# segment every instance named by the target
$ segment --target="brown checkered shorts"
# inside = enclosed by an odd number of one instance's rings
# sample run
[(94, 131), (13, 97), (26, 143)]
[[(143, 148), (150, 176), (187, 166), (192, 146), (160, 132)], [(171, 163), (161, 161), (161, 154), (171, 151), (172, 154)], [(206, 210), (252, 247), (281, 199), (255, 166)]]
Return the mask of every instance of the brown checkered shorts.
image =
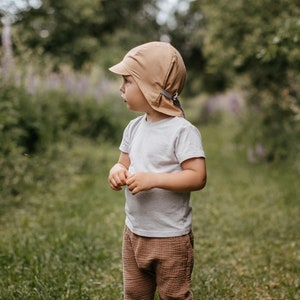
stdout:
[(193, 251), (193, 234), (191, 233), (183, 236), (167, 238), (162, 238), (142, 237), (132, 233), (125, 225), (123, 241), (123, 265), (124, 287), (124, 300), (153, 300), (156, 289), (161, 300), (168, 300), (193, 299), (192, 293), (190, 289), (192, 271), (194, 262)]

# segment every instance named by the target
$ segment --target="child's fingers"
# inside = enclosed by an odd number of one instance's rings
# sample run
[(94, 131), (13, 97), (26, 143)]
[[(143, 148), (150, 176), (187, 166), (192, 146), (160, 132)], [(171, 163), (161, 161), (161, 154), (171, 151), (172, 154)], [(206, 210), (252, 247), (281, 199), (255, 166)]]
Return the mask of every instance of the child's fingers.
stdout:
[(131, 174), (130, 174), (128, 170), (125, 170), (125, 178), (126, 180), (129, 176), (130, 177)]
[(130, 176), (129, 172), (126, 169), (122, 168), (116, 170), (109, 175), (109, 183), (111, 188), (116, 191), (122, 190), (122, 186), (126, 185), (126, 180), (128, 176)]
[(110, 186), (113, 190), (118, 191), (122, 189), (122, 184), (119, 184), (117, 179), (116, 181), (114, 178), (110, 178), (109, 182)]

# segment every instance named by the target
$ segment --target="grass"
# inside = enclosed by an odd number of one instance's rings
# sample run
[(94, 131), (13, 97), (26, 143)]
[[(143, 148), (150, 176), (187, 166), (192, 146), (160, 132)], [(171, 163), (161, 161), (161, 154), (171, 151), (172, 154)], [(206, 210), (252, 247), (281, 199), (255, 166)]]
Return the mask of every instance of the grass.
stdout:
[[(207, 136), (207, 145), (208, 183), (206, 189), (199, 193), (193, 195), (194, 217), (194, 227), (198, 240), (196, 244), (196, 268), (194, 274), (194, 291), (198, 299), (300, 299), (300, 253), (299, 249), (300, 235), (299, 229), (300, 219), (299, 189), (297, 176), (288, 165), (248, 165), (243, 158), (235, 156), (235, 144), (229, 143), (231, 134), (228, 130), (228, 126), (219, 127), (220, 132), (215, 132), (215, 128), (204, 130), (204, 141)], [(210, 140), (214, 136), (214, 145)]]
[[(107, 185), (107, 172), (118, 156), (118, 150), (104, 144), (99, 145), (88, 142), (81, 142), (68, 149), (56, 163), (58, 169), (65, 171), (47, 187), (39, 183), (16, 201), (6, 201), (0, 214), (0, 299), (98, 299), (113, 300), (122, 299), (122, 277), (121, 254), (122, 233), (124, 221), (124, 202), (123, 193), (112, 192)], [(207, 157), (208, 175), (208, 182), (205, 190), (192, 194), (192, 201), (194, 210), (195, 264), (193, 275), (194, 300), (238, 299), (283, 299), (300, 299), (300, 208), (298, 175), (287, 163), (249, 165), (232, 139), (236, 126), (234, 122), (225, 121), (218, 125), (212, 125), (201, 128)]]

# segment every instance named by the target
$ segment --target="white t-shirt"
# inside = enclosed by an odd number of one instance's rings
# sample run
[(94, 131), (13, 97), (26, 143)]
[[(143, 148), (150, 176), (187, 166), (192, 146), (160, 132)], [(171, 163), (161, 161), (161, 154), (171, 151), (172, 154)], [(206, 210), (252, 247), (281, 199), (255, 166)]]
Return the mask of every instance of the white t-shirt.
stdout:
[[(157, 122), (147, 122), (146, 115), (142, 115), (131, 121), (125, 129), (120, 147), (121, 151), (129, 154), (130, 162), (129, 173), (145, 172), (158, 173), (176, 173), (182, 170), (181, 163), (187, 159), (199, 157), (205, 157), (200, 134), (197, 128), (185, 119), (180, 117), (170, 117)], [(126, 196), (126, 203), (125, 207), (126, 217), (126, 224), (131, 231), (137, 235), (151, 237), (173, 237), (187, 234), (191, 231), (192, 215), (192, 209), (190, 203), (190, 192), (177, 192), (156, 188), (146, 191), (140, 192), (133, 196), (126, 186), (125, 194)]]

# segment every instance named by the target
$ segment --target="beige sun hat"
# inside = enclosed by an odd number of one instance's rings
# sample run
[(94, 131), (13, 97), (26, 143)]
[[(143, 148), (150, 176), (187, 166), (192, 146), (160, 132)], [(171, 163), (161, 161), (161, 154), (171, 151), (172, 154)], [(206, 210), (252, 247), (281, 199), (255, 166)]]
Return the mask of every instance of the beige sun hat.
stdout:
[(158, 111), (171, 116), (185, 116), (178, 99), (178, 96), (182, 90), (185, 82), (186, 74), (186, 67), (180, 54), (171, 44), (164, 42), (150, 42), (136, 47), (131, 50), (126, 54), (121, 62), (108, 69), (112, 72), (121, 75), (131, 75), (134, 79), (152, 108)]

